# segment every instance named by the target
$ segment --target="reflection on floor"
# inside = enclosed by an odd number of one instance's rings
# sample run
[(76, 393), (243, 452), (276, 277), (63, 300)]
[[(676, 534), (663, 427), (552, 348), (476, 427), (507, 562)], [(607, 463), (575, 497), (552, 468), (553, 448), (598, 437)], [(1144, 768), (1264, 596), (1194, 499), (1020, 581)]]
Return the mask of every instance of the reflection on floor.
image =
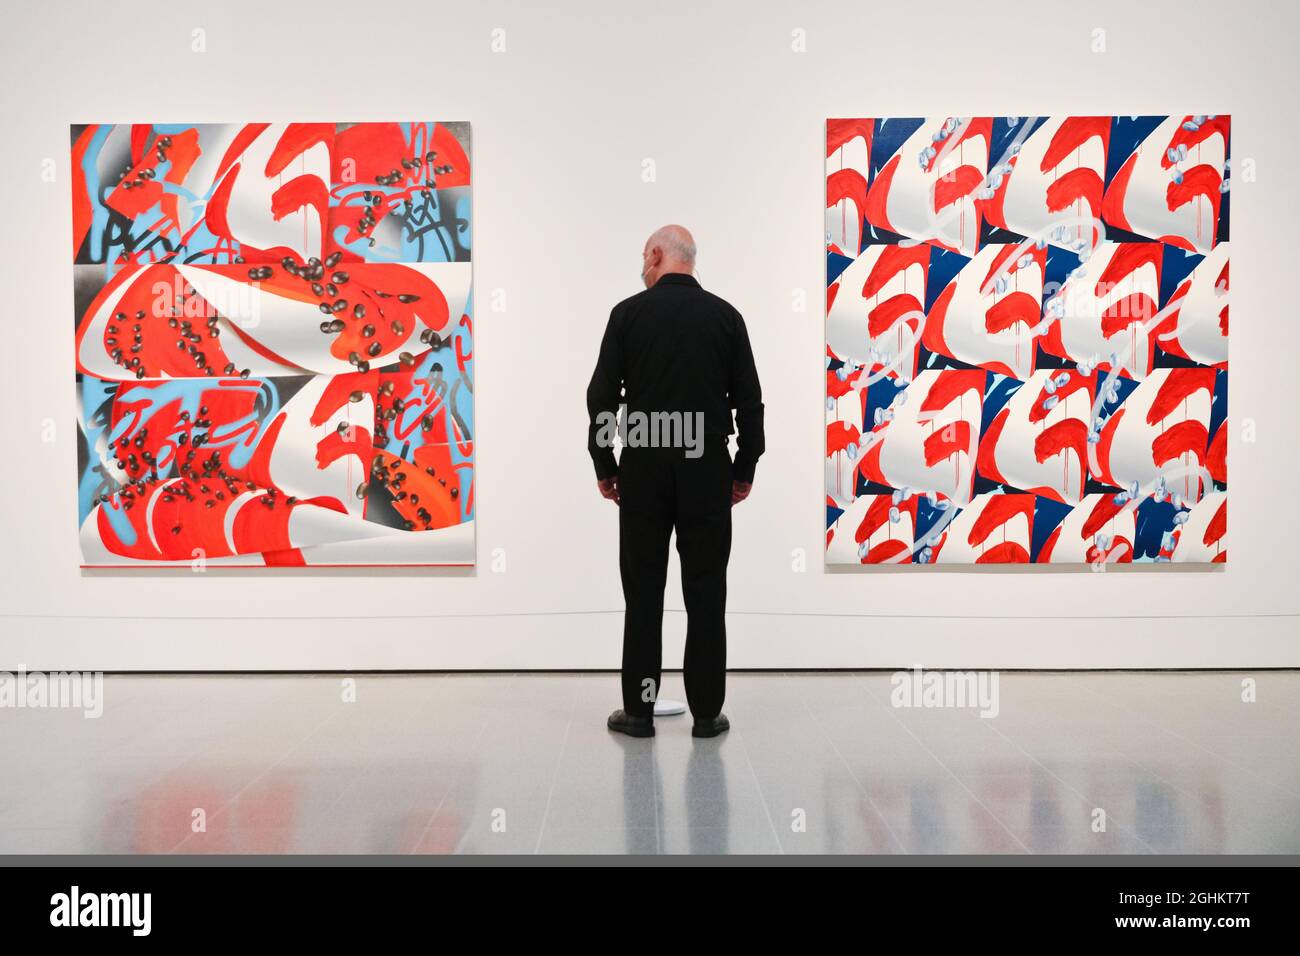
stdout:
[[(889, 674), (734, 674), (726, 706), (734, 730), (715, 740), (692, 740), (688, 717), (660, 718), (655, 739), (635, 740), (608, 734), (603, 719), (616, 704), (617, 678), (611, 675), (515, 675), (355, 676), (355, 702), (342, 676), (111, 676), (105, 679), (103, 716), (87, 720), (76, 710), (0, 709), (0, 852), (19, 853), (1071, 853), (1300, 853), (1300, 672), (1201, 674), (1001, 674), (998, 716), (984, 719), (973, 709), (893, 707)], [(664, 696), (682, 697), (680, 675), (668, 675)], [(1255, 703), (1242, 702), (1245, 679), (1256, 680)]]

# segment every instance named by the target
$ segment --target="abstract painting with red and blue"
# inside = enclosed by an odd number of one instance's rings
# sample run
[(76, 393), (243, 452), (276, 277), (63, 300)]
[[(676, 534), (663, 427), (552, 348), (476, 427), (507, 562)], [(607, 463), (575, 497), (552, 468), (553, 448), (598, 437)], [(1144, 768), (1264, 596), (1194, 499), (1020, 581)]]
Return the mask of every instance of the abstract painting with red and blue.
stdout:
[(475, 552), (470, 128), (465, 122), (86, 124), (72, 127), (72, 228), (79, 431), (78, 510), (83, 567), (205, 565), (209, 566), (473, 565)]
[(878, 564), (1014, 564), (1217, 563), (1226, 561), (1230, 119), (1224, 115), (968, 117), (830, 119), (826, 127), (826, 561), (830, 569)]

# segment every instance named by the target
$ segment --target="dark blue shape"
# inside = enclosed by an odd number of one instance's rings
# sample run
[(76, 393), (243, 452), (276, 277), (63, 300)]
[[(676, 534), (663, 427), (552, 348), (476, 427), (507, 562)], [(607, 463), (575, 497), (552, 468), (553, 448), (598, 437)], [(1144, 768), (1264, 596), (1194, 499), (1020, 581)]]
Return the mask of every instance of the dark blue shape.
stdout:
[[(880, 170), (889, 162), (902, 146), (923, 124), (924, 118), (887, 118), (875, 120), (871, 149), (869, 182), (873, 183)], [(900, 157), (900, 163), (906, 161), (908, 157)], [(917, 159), (912, 157), (913, 163)]]
[(1072, 506), (1041, 496), (1036, 496), (1032, 528), (1030, 561), (1036, 562), (1040, 551), (1050, 535), (1062, 522), (1072, 509)]
[(1149, 497), (1138, 506), (1135, 516), (1136, 522), (1135, 526), (1134, 559), (1145, 558), (1153, 559), (1159, 554), (1164, 533), (1173, 529), (1175, 515), (1178, 511), (1170, 501), (1157, 502)]
[(928, 314), (938, 297), (962, 269), (970, 263), (971, 259), (958, 253), (932, 246), (927, 276), (924, 308)]
[(828, 252), (827, 257), (826, 271), (827, 279), (827, 287), (834, 283), (848, 266), (855, 260), (851, 258)]
[(986, 383), (982, 407), (980, 433), (981, 439), (996, 416), (1004, 408), (1011, 398), (1025, 383), (1016, 379), (989, 373)]
[(1163, 251), (1161, 270), (1159, 298), (1159, 307), (1163, 309), (1167, 305), (1179, 286), (1204, 259), (1203, 255), (1188, 252), (1172, 245), (1166, 245)]
[(946, 510), (930, 505), (926, 497), (922, 495), (917, 498), (916, 529), (914, 535), (914, 539), (919, 547), (924, 538), (928, 535), (937, 523), (950, 513), (960, 513), (950, 501)]
[(990, 166), (1010, 158), (1006, 154), (1013, 140), (1028, 125), (1031, 135), (1046, 122), (1047, 117), (1017, 117), (1014, 125), (1005, 117), (992, 117), (990, 156)]
[(1135, 150), (1169, 116), (1141, 116), (1137, 117), (1117, 116), (1112, 119), (1109, 143), (1107, 151), (1107, 164), (1105, 174), (1105, 183), (1107, 187)]

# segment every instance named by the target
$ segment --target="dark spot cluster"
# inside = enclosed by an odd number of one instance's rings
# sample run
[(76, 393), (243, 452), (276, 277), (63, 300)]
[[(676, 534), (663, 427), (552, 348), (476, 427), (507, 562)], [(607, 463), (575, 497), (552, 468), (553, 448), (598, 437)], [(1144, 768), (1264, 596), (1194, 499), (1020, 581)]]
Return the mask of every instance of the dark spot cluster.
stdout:
[[(406, 530), (428, 530), (432, 523), (432, 516), (428, 509), (421, 505), (418, 493), (407, 491), (404, 486), (408, 478), (407, 468), (415, 468), (409, 463), (400, 459), (389, 465), (385, 464), (382, 456), (376, 455), (373, 461), (369, 482), (358, 486), (357, 493), (359, 498), (365, 498), (376, 485), (388, 490), (395, 502), (403, 503), (415, 509), (415, 520), (404, 519), (403, 524)], [(434, 468), (430, 467), (425, 470), (431, 477), (434, 473)], [(446, 479), (439, 479), (444, 486)]]
[[(167, 328), (177, 336), (175, 346), (178, 351), (186, 353), (194, 365), (193, 376), (212, 376), (217, 374), (202, 346), (215, 343), (220, 337), (219, 314), (211, 314), (199, 325), (185, 315), (189, 310), (186, 304), (197, 295), (189, 284), (172, 303), (167, 320)], [(138, 310), (132, 318), (122, 311), (116, 312), (107, 327), (105, 341), (110, 359), (137, 379), (143, 379), (148, 372), (143, 357), (146, 311)], [(222, 374), (236, 374), (234, 363), (227, 363)], [(238, 372), (243, 379), (248, 377), (249, 369)]]
[[(420, 191), (421, 195), (427, 198), (436, 186), (433, 176), (450, 174), (455, 168), (450, 164), (436, 165), (437, 151), (428, 151), (424, 157), (403, 158), (400, 162), (401, 170), (394, 168), (385, 174), (380, 174), (375, 177), (375, 184), (388, 187), (400, 185), (408, 176), (416, 177), (423, 171), (423, 187)], [(358, 225), (358, 232), (364, 236), (370, 233), (378, 222), (373, 209), (379, 206), (383, 199), (382, 195), (366, 191), (363, 195), (365, 207)], [(402, 204), (404, 215), (409, 216), (413, 207), (409, 199)], [(369, 240), (372, 247), (375, 243), (373, 236)]]
[[(125, 178), (132, 171), (132, 167), (127, 167), (125, 171), (119, 175), (120, 185), (127, 190), (138, 188), (155, 179), (157, 174), (156, 169), (151, 167), (142, 169), (131, 179)], [(172, 140), (170, 136), (162, 136), (156, 140), (154, 145), (156, 164), (161, 165), (166, 162), (166, 152), (172, 145)]]
[[(206, 433), (212, 424), (207, 406), (202, 406), (191, 424), (189, 411), (181, 411), (180, 418), (184, 429), (177, 440), (177, 445), (185, 450), (183, 455), (178, 452), (176, 458), (177, 480), (172, 480), (161, 493), (160, 502), (169, 504), (181, 499), (192, 504), (202, 500), (206, 510), (246, 492), (259, 491), (257, 483), (226, 471), (220, 451), (214, 450), (204, 455), (200, 450), (207, 440)], [(136, 502), (146, 499), (150, 489), (161, 482), (154, 456), (143, 447), (149, 430), (142, 427), (134, 438), (124, 437), (115, 444), (117, 467), (128, 474), (125, 484), (110, 480), (114, 490), (97, 498), (95, 503), (107, 503), (115, 495), (120, 496), (123, 510), (131, 510)], [(294, 496), (283, 496), (275, 487), (267, 487), (257, 500), (271, 510), (279, 505), (292, 506), (298, 501)], [(173, 536), (181, 533), (182, 525), (178, 524), (170, 529)]]
[[(332, 271), (328, 281), (324, 281), (327, 270), (334, 270), (342, 258), (342, 253), (335, 251), (322, 260), (317, 257), (311, 257), (301, 264), (291, 256), (285, 256), (279, 264), (285, 273), (309, 284), (312, 292), (319, 299), (318, 306), (321, 313), (327, 316), (335, 316), (347, 311), (349, 304), (348, 299), (341, 297), (340, 287), (349, 282), (350, 276), (346, 271)], [(320, 323), (320, 331), (325, 334), (337, 334), (346, 328), (345, 322), (340, 318), (331, 318)], [(272, 266), (261, 266), (248, 270), (249, 279), (260, 280), (270, 279), (275, 274)], [(360, 362), (360, 357), (354, 352), (356, 359), (352, 363), (362, 371), (368, 370), (368, 364)], [(364, 315), (364, 307), (359, 304), (354, 308), (354, 314)]]
[(389, 441), (389, 436), (386, 423), (394, 419), (397, 415), (388, 413), (394, 403), (401, 402), (400, 398), (392, 398), (392, 402), (386, 405), (384, 401), (394, 395), (395, 387), (391, 379), (383, 382), (379, 387), (377, 396), (374, 429), (374, 442), (377, 447), (385, 447)]
[[(136, 311), (134, 319), (130, 319), (124, 311), (115, 313), (112, 321), (107, 326), (105, 342), (111, 360), (138, 379), (145, 378), (146, 368), (139, 354), (143, 348), (143, 330), (142, 323), (146, 316), (145, 311)], [(128, 345), (127, 335), (131, 337)]]
[[(428, 151), (425, 156), (424, 159), (430, 173), (434, 175), (446, 175), (454, 171), (454, 167), (450, 164), (434, 165), (437, 158), (437, 151)], [(434, 185), (432, 181), (427, 180), (425, 185), (431, 187)], [(417, 166), (420, 164), (418, 159), (414, 161)]]
[[(361, 235), (366, 235), (372, 231), (378, 220), (374, 213), (374, 208), (380, 205), (383, 198), (382, 194), (373, 194), (368, 190), (362, 194), (366, 205), (358, 224), (358, 230)], [(375, 241), (372, 236), (369, 243), (373, 246)], [(385, 177), (377, 177), (378, 180)]]
[[(331, 317), (319, 323), (322, 334), (334, 335), (344, 331), (348, 325), (341, 316), (348, 311), (349, 301), (345, 298), (330, 298), (339, 294), (339, 287), (350, 282), (350, 274), (345, 271), (333, 271), (327, 284), (313, 280), (323, 278), (325, 269), (333, 269), (339, 263), (340, 253), (332, 253), (323, 263), (310, 258), (305, 267), (299, 267), (286, 257), (286, 269), (292, 274), (299, 275), (311, 283), (313, 294), (323, 297), (317, 306), (321, 313)], [(369, 359), (378, 357), (384, 350), (380, 341), (372, 341), (364, 347), (364, 352), (352, 350), (347, 359), (361, 373), (369, 372), (370, 367)], [(366, 304), (358, 302), (351, 306), (351, 318), (363, 322), (368, 314)], [(377, 332), (377, 326), (372, 322), (366, 322), (359, 331), (364, 339), (373, 339)], [(389, 324), (390, 330), (397, 336), (405, 335), (405, 325), (395, 318)], [(402, 293), (396, 296), (400, 303), (411, 304), (420, 300), (418, 295)], [(399, 357), (403, 364), (411, 366), (415, 360), (412, 354), (404, 352)], [(392, 298), (393, 294), (373, 289), (371, 294), (378, 299)], [(380, 320), (386, 316), (381, 305), (377, 310)], [(420, 340), (427, 344), (430, 340), (423, 333)]]

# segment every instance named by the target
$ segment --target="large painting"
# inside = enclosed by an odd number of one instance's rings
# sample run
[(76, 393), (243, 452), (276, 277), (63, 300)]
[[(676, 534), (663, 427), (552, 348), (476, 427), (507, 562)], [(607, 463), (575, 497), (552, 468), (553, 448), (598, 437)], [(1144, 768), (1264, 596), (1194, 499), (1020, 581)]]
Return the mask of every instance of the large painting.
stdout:
[(1226, 561), (1230, 117), (1190, 116), (957, 117), (832, 119), (826, 126), (826, 565), (1032, 563), (1103, 565), (1136, 562), (1206, 563)]
[(72, 129), (73, 231), (79, 443), (78, 515), (83, 566), (471, 565), (474, 561), (474, 448), (469, 125), (464, 123), (375, 123), (78, 125)]

